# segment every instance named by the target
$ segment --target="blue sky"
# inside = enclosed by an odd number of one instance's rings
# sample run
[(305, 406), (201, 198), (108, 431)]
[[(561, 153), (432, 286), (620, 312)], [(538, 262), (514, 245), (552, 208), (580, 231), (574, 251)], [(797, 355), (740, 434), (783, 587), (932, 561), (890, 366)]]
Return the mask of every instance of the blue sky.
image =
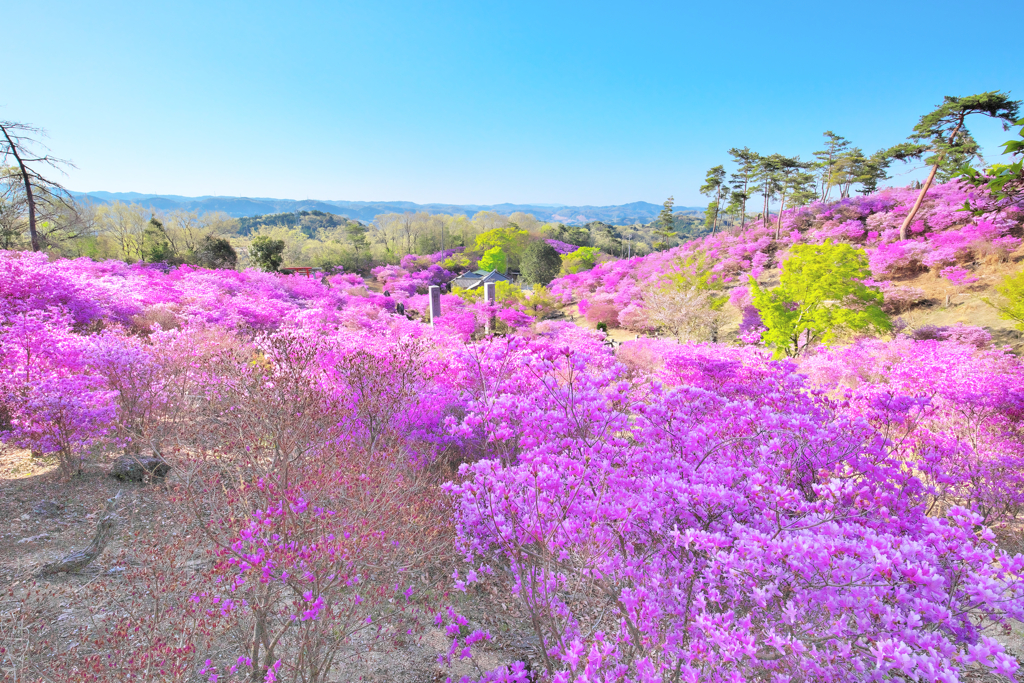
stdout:
[[(74, 189), (200, 195), (470, 203), (524, 202), (605, 205), (675, 196), (679, 205), (705, 204), (697, 189), (708, 167), (727, 161), (726, 149), (735, 146), (809, 157), (828, 128), (870, 151), (902, 141), (919, 117), (948, 94), (963, 95), (1000, 88), (1024, 99), (1024, 69), (1007, 27), (1017, 17), (1000, 3), (900, 2), (532, 2), (330, 2), (90, 1), (4, 3), (4, 46), (9, 64), (0, 77), (0, 117), (46, 127), (54, 153), (76, 162), (66, 181)], [(1010, 136), (985, 119), (971, 126), (988, 155)], [(916, 176), (912, 171), (893, 182), (900, 184)]]

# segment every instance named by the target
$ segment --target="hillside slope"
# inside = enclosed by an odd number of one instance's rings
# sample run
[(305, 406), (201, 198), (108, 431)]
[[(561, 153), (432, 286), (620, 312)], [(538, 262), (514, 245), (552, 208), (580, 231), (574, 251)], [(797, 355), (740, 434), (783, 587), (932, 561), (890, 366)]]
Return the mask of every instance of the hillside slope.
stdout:
[[(1020, 347), (1024, 340), (1008, 321), (1002, 320), (984, 300), (994, 294), (993, 286), (1007, 274), (1018, 271), (1024, 258), (1024, 207), (1014, 206), (979, 217), (960, 211), (967, 199), (977, 199), (978, 191), (953, 182), (931, 188), (905, 242), (899, 240), (899, 226), (918, 193), (908, 188), (890, 188), (871, 195), (825, 204), (817, 203), (772, 216), (768, 224), (759, 222), (688, 242), (676, 248), (646, 256), (603, 263), (589, 271), (561, 277), (553, 282), (550, 289), (565, 303), (578, 302), (582, 311), (595, 304), (617, 312), (619, 327), (641, 333), (645, 296), (673, 274), (707, 272), (710, 281), (731, 293), (747, 284), (751, 276), (764, 285), (776, 284), (789, 248), (796, 244), (820, 244), (827, 240), (852, 244), (866, 251), (874, 279), (885, 294), (888, 309), (910, 328), (961, 323), (987, 328), (996, 342)], [(739, 325), (740, 312), (727, 306), (725, 333), (735, 332)]]

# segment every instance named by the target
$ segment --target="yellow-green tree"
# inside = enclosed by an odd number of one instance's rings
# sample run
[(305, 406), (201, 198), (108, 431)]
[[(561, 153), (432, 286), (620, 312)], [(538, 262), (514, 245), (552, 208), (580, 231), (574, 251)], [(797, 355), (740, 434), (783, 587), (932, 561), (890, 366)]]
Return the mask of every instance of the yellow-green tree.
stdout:
[(571, 274), (580, 272), (593, 268), (596, 262), (597, 254), (599, 250), (593, 247), (581, 247), (575, 251), (562, 256), (562, 267), (565, 272)]
[(797, 245), (792, 248), (791, 255), (783, 264), (780, 286), (764, 290), (750, 277), (753, 302), (768, 330), (762, 335), (767, 344), (774, 345), (776, 358), (799, 355), (815, 342), (830, 343), (843, 331), (889, 331), (891, 327), (888, 317), (880, 308), (883, 298), (879, 288), (863, 284), (871, 276), (865, 251), (846, 244), (833, 244), (829, 240), (820, 245)]
[(1000, 295), (1000, 300), (993, 301), (986, 299), (987, 302), (998, 310), (1002, 318), (1016, 323), (1016, 328), (1024, 332), (1024, 270), (1015, 274), (1006, 276), (995, 288)]
[(479, 263), (480, 269), (491, 271), (491, 270), (503, 273), (507, 270), (507, 262), (506, 255), (501, 247), (493, 247), (485, 252)]
[(103, 234), (110, 236), (117, 245), (120, 251), (119, 257), (127, 261), (136, 261), (144, 259), (144, 233), (148, 223), (146, 210), (136, 204), (127, 204), (117, 201), (112, 204), (98, 207), (96, 211), (96, 221), (98, 230)]
[[(506, 266), (518, 266), (520, 256), (528, 241), (528, 234), (525, 230), (521, 230), (517, 224), (509, 223), (504, 226), (497, 227), (477, 235), (475, 246), (477, 251), (487, 252), (496, 248), (501, 250), (506, 259)], [(503, 269), (498, 269), (503, 273)]]

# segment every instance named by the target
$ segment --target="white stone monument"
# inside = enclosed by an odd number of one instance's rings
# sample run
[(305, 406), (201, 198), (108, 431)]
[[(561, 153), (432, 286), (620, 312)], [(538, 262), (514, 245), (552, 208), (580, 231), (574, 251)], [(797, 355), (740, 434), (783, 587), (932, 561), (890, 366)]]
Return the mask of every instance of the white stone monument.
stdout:
[(440, 286), (429, 286), (430, 308), (430, 321), (432, 326), (434, 326), (436, 319), (441, 315), (440, 294)]
[[(493, 282), (486, 282), (484, 285), (484, 298), (486, 303), (493, 306), (496, 302), (496, 284)], [(493, 315), (489, 317), (489, 318), (485, 328), (485, 333), (490, 334), (495, 327), (495, 320)]]

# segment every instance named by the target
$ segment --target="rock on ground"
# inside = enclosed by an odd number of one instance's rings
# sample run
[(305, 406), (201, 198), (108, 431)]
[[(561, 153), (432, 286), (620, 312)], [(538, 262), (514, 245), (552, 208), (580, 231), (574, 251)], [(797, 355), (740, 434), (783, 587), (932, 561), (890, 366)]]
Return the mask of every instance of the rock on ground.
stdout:
[(109, 472), (110, 476), (125, 481), (143, 481), (147, 475), (155, 477), (164, 477), (172, 467), (160, 457), (125, 455), (115, 460)]

